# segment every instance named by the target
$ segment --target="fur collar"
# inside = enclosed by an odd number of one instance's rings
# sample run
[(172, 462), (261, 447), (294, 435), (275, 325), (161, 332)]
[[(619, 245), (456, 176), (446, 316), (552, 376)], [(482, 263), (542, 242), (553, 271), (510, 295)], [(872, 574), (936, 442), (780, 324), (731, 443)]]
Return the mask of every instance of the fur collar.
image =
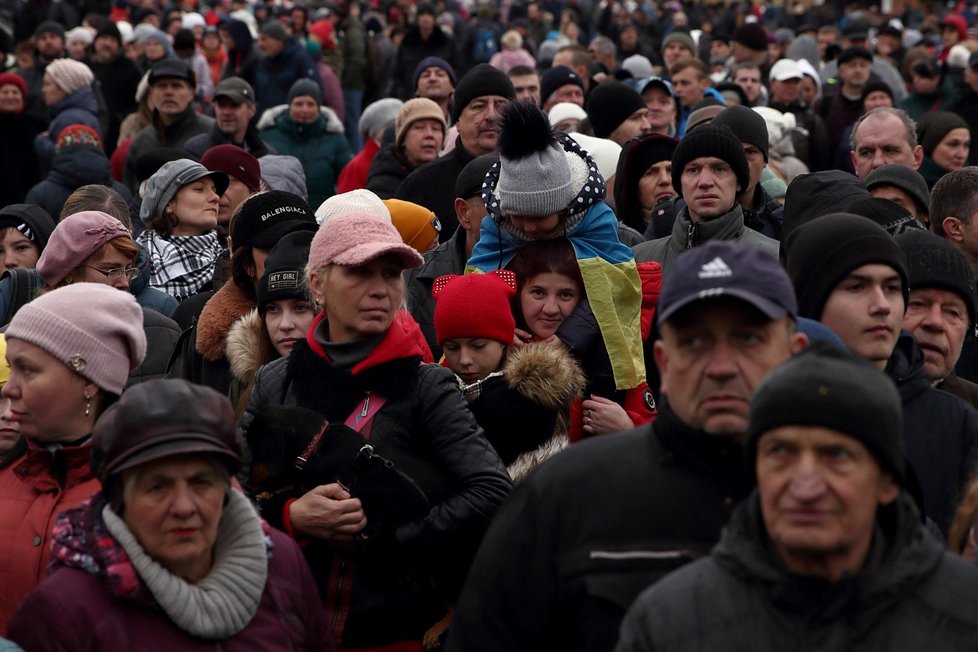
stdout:
[(225, 354), (230, 366), (231, 371), (235, 378), (247, 385), (251, 384), (260, 366), (270, 361), (262, 358), (262, 338), (267, 336), (264, 331), (264, 324), (256, 309), (252, 309), (233, 324), (227, 335), (225, 346)]
[(196, 349), (206, 360), (217, 361), (224, 355), (226, 338), (232, 325), (249, 311), (256, 306), (232, 280), (222, 286), (206, 303), (197, 322)]
[(523, 346), (509, 352), (502, 371), (508, 386), (533, 402), (548, 408), (565, 408), (584, 391), (585, 383), (584, 375), (579, 365), (567, 352), (549, 345), (541, 343)]

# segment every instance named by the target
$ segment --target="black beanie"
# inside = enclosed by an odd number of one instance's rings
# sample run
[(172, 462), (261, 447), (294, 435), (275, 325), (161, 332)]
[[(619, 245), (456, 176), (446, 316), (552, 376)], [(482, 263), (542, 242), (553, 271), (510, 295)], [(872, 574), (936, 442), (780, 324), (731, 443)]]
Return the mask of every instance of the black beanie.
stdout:
[(892, 238), (910, 230), (921, 230), (925, 227), (903, 207), (890, 200), (874, 197), (854, 200), (848, 208), (848, 212), (868, 218), (880, 225)]
[(766, 163), (769, 159), (769, 137), (766, 123), (763, 117), (753, 110), (744, 106), (731, 106), (718, 114), (713, 120), (712, 124), (727, 126), (742, 143), (748, 143), (757, 147), (763, 154)]
[(760, 25), (756, 23), (745, 23), (735, 29), (729, 41), (738, 43), (754, 51), (760, 52), (767, 51), (768, 40), (766, 30)]
[(699, 127), (684, 137), (676, 148), (672, 158), (672, 176), (674, 189), (682, 196), (681, 176), (686, 164), (700, 157), (714, 157), (725, 161), (733, 170), (737, 178), (738, 192), (741, 192), (748, 187), (750, 174), (747, 160), (741, 142), (728, 127), (715, 125), (711, 123)]
[(972, 324), (978, 322), (978, 294), (974, 272), (961, 250), (943, 238), (924, 230), (917, 230), (904, 233), (894, 239), (906, 257), (910, 289), (937, 288), (948, 290), (960, 296), (965, 303)]
[(861, 96), (861, 102), (865, 102), (866, 98), (872, 93), (877, 92), (884, 92), (889, 96), (894, 105), (896, 104), (892, 89), (889, 84), (881, 80), (875, 79), (870, 79), (864, 87)]
[(515, 90), (512, 83), (506, 74), (488, 64), (479, 64), (468, 71), (459, 81), (455, 90), (452, 111), (453, 122), (457, 122), (464, 108), (475, 98), (485, 96), (498, 96), (507, 98), (511, 100), (515, 99)]
[(558, 89), (563, 86), (571, 84), (579, 87), (583, 93), (586, 89), (583, 80), (567, 66), (560, 65), (552, 67), (542, 75), (540, 83), (541, 97), (543, 102), (546, 102), (553, 93)]
[(257, 289), (257, 307), (260, 314), (264, 314), (266, 305), (271, 302), (284, 299), (300, 299), (307, 296), (306, 286), (304, 281), (305, 269), (308, 260), (311, 242), (315, 234), (312, 230), (291, 232), (282, 237), (274, 246), (266, 259), (265, 272), (259, 281)]
[(633, 89), (620, 82), (615, 81), (598, 85), (588, 96), (585, 109), (596, 137), (607, 138), (620, 125), (638, 110), (646, 108), (646, 104), (640, 95)]
[(926, 112), (917, 122), (917, 138), (926, 156), (931, 156), (934, 150), (951, 130), (959, 128), (969, 129), (968, 123), (957, 114), (943, 111)]
[(813, 344), (772, 371), (757, 388), (751, 401), (747, 448), (748, 464), (755, 472), (758, 442), (766, 433), (783, 426), (818, 426), (828, 428), (857, 440), (867, 448), (883, 470), (892, 473), (898, 484), (903, 485), (906, 479), (906, 463), (902, 448), (903, 412), (900, 395), (893, 381), (878, 368), (830, 343), (820, 342)]
[(881, 226), (867, 218), (847, 213), (837, 213), (820, 217), (795, 228), (783, 242), (786, 266), (798, 299), (800, 317), (820, 320), (825, 303), (838, 284), (852, 271), (866, 264), (881, 264), (890, 266), (900, 275), (905, 306), (908, 298), (909, 284), (904, 254), (894, 241)]
[(110, 36), (116, 39), (121, 45), (122, 41), (121, 32), (114, 22), (107, 22), (101, 27), (100, 27), (96, 34), (96, 39), (102, 36)]

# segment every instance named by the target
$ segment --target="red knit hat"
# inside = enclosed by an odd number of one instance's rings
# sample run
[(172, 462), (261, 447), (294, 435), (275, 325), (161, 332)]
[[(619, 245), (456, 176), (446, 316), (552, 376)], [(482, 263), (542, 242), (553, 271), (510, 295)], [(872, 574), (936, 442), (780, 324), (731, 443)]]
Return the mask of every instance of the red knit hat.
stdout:
[(26, 102), (28, 95), (28, 91), (26, 83), (24, 79), (18, 75), (11, 73), (0, 74), (0, 87), (11, 84), (17, 87), (21, 92), (23, 100)]
[(455, 338), (483, 338), (500, 342), (507, 345), (512, 343), (516, 327), (509, 300), (516, 293), (516, 279), (514, 274), (506, 269), (485, 274), (449, 275), (437, 278), (434, 283), (432, 293), (436, 300), (434, 319), (437, 340), (439, 344)]

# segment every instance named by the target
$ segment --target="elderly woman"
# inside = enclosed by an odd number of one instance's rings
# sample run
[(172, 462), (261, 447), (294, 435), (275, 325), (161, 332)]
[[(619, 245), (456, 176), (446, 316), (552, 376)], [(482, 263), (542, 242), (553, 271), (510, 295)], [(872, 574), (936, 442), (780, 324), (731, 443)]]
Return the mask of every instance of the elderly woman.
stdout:
[(29, 650), (214, 650), (332, 650), (311, 576), (296, 544), (261, 521), (246, 497), (232, 487), (230, 479), (241, 463), (229, 400), (210, 389), (181, 380), (160, 379), (132, 388), (98, 420), (92, 438), (92, 470), (102, 484), (102, 490), (58, 518), (52, 550), (54, 571), (23, 603), (10, 626), (11, 638)]
[(301, 162), (305, 173), (309, 204), (313, 207), (317, 207), (336, 192), (336, 181), (341, 171), (352, 158), (350, 147), (344, 135), (343, 125), (332, 109), (322, 106), (322, 91), (318, 83), (310, 79), (300, 79), (293, 84), (288, 95), (288, 104), (273, 107), (264, 112), (257, 125), (262, 139), (280, 154), (294, 156)]
[(218, 256), (224, 250), (216, 232), (218, 221), (219, 199), (229, 185), (227, 173), (208, 170), (200, 164), (188, 159), (179, 159), (165, 164), (146, 181), (139, 217), (146, 227), (137, 240), (147, 251), (152, 267), (150, 283), (181, 301), (202, 290), (210, 289)]
[(35, 147), (41, 173), (46, 174), (49, 170), (54, 159), (56, 140), (63, 129), (74, 124), (81, 124), (90, 127), (102, 138), (98, 104), (91, 86), (94, 80), (94, 75), (86, 64), (66, 58), (52, 61), (45, 69), (42, 85), (42, 92), (45, 104), (48, 108), (51, 118), (47, 131), (36, 138)]
[[(436, 364), (421, 364), (424, 344), (418, 325), (401, 309), (404, 293), (403, 269), (422, 265), (422, 257), (403, 242), (389, 220), (354, 211), (340, 214), (323, 223), (312, 242), (306, 276), (311, 296), (322, 309), (305, 339), (296, 342), (289, 357), (274, 361), (260, 369), (242, 422), (255, 458), (254, 467), (282, 469), (254, 485), (263, 515), (306, 543), (304, 550), (319, 584), (335, 637), (343, 648), (394, 646), (407, 650), (417, 650), (426, 630), (443, 616), (489, 520), (511, 486), (501, 462), (466, 407), (452, 371)], [(268, 414), (274, 403), (311, 409), (334, 426), (336, 436), (317, 437), (315, 428), (285, 460), (263, 459), (261, 450), (283, 445), (271, 439)], [(375, 454), (392, 461), (424, 496), (398, 512), (370, 500), (360, 492), (368, 480), (351, 471), (366, 465)], [(295, 454), (307, 459), (297, 479), (289, 479)], [(336, 453), (341, 438), (354, 446), (348, 458)], [(433, 575), (443, 595), (435, 591)]]
[[(56, 288), (78, 283), (96, 283), (110, 286), (125, 292), (131, 292), (130, 283), (141, 274), (135, 263), (140, 249), (133, 241), (129, 231), (118, 219), (99, 211), (85, 211), (68, 216), (59, 222), (37, 264), (37, 271), (47, 288)], [(156, 311), (143, 306), (142, 323), (147, 343), (147, 356), (142, 365), (131, 373), (128, 384), (164, 375), (170, 355), (181, 331), (174, 321)], [(142, 293), (162, 293), (155, 288), (144, 287)]]
[(77, 505), (97, 491), (100, 484), (90, 470), (91, 436), (96, 419), (122, 392), (130, 372), (144, 360), (146, 346), (141, 311), (133, 296), (99, 284), (79, 283), (44, 294), (20, 309), (6, 331), (6, 357), (10, 365), (10, 375), (0, 394), (10, 401), (7, 412), (20, 429), (21, 439), (0, 467), (0, 537), (0, 587), (0, 636), (5, 635), (10, 617), (23, 598), (47, 575), (54, 519), (61, 511)]

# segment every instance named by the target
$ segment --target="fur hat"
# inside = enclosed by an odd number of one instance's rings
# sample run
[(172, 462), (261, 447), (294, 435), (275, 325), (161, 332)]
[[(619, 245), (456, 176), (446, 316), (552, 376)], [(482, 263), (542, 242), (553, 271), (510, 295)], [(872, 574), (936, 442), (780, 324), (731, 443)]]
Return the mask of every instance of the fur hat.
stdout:
[(110, 286), (96, 283), (78, 283), (53, 290), (42, 295), (25, 305), (16, 313), (5, 334), (6, 340), (20, 339), (42, 349), (70, 369), (88, 379), (102, 389), (117, 394), (122, 394), (130, 372), (141, 364), (146, 354), (146, 338), (143, 327), (142, 309), (131, 294)]
[(434, 322), (437, 342), (441, 344), (447, 340), (458, 338), (484, 338), (507, 345), (512, 344), (516, 325), (510, 302), (516, 291), (516, 280), (513, 271), (501, 270), (485, 274), (449, 275), (440, 277), (435, 280), (432, 291), (435, 301)]
[(69, 95), (83, 88), (91, 86), (94, 80), (94, 76), (90, 68), (84, 64), (69, 58), (62, 58), (51, 62), (45, 67), (45, 72), (60, 89)]

